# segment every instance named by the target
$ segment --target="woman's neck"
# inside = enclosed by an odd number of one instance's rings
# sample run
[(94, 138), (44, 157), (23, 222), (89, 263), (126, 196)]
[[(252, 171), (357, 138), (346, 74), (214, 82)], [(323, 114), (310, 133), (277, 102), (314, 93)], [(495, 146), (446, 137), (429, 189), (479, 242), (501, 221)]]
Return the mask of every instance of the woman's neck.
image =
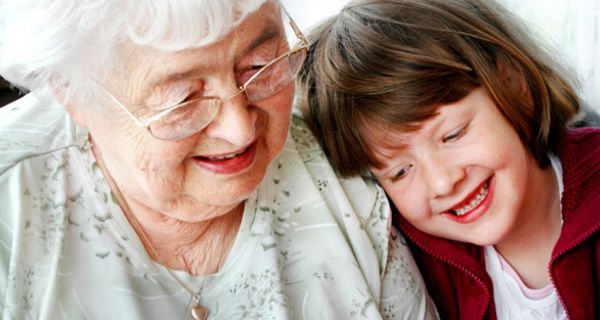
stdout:
[(244, 208), (243, 202), (234, 207), (227, 213), (199, 222), (188, 222), (177, 219), (149, 207), (122, 192), (110, 174), (99, 151), (92, 143), (92, 152), (121, 208), (130, 224), (142, 243), (149, 256), (156, 261), (171, 269), (182, 270), (194, 275), (199, 275), (215, 273), (221, 268), (232, 246), (240, 227)]
[[(221, 268), (234, 242), (240, 226), (244, 207), (243, 203), (227, 214), (206, 221), (190, 223), (178, 220), (157, 212), (150, 210), (134, 200), (126, 199), (129, 210), (124, 210), (126, 217), (142, 242), (147, 252), (152, 259), (172, 269), (182, 270), (194, 275), (215, 273)], [(121, 204), (122, 209), (127, 206)]]
[(496, 249), (517, 272), (525, 284), (531, 288), (540, 288), (550, 284), (550, 278), (547, 270), (553, 249), (560, 236), (562, 224), (562, 220), (560, 208), (560, 196), (558, 188), (557, 178), (551, 166), (543, 169), (536, 166), (528, 180), (527, 197), (530, 201), (524, 204), (521, 210), (511, 233), (506, 239), (495, 245)]

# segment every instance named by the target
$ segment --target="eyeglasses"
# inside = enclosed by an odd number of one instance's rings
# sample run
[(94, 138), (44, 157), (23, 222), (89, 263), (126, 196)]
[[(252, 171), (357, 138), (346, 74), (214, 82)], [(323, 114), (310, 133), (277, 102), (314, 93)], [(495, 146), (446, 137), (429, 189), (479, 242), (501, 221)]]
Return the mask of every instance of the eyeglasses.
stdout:
[(282, 5), (281, 7), (290, 22), (291, 28), (300, 42), (297, 47), (279, 56), (265, 65), (238, 87), (239, 91), (229, 96), (222, 98), (214, 96), (200, 97), (185, 101), (162, 111), (145, 120), (141, 120), (120, 102), (116, 97), (106, 90), (109, 97), (132, 118), (138, 127), (144, 127), (156, 138), (160, 140), (173, 140), (185, 138), (206, 128), (216, 117), (223, 102), (244, 93), (248, 102), (258, 101), (275, 95), (287, 86), (296, 76), (306, 58), (308, 47), (308, 42), (297, 25)]

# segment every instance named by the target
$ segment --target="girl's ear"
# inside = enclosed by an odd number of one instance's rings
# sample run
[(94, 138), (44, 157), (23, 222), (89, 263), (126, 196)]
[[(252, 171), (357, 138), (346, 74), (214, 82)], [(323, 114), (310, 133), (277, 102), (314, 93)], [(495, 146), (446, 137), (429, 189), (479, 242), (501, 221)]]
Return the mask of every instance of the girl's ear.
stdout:
[(521, 96), (525, 95), (529, 96), (530, 92), (526, 81), (522, 73), (511, 63), (502, 58), (498, 58), (496, 63), (501, 80), (508, 86), (512, 89), (514, 93)]

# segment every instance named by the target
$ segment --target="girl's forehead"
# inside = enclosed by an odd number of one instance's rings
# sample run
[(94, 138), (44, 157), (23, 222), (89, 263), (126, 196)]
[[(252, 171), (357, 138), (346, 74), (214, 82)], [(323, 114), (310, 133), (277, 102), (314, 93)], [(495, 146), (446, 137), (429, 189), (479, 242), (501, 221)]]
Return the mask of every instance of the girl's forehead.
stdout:
[(410, 144), (411, 138), (423, 130), (425, 126), (431, 119), (425, 121), (416, 123), (393, 123), (389, 121), (369, 120), (362, 121), (359, 127), (360, 134), (368, 145), (380, 149), (399, 149), (406, 148)]
[(371, 155), (371, 157), (379, 163), (376, 167), (380, 167), (385, 161), (394, 158), (398, 153), (410, 148), (411, 142), (411, 137), (420, 131), (418, 127), (411, 130), (390, 125), (370, 123), (372, 124), (364, 124), (360, 130), (368, 151)]

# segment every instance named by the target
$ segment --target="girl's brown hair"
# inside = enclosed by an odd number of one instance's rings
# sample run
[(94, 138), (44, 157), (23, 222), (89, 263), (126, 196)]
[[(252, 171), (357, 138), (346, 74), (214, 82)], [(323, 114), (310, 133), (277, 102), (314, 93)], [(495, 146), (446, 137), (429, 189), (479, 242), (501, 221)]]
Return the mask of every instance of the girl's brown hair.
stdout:
[(548, 165), (547, 152), (555, 149), (558, 137), (580, 108), (577, 95), (567, 80), (560, 74), (556, 63), (526, 35), (516, 18), (491, 0), (358, 0), (350, 3), (337, 15), (319, 24), (309, 35), (310, 47), (309, 57), (299, 76), (299, 102), (305, 117), (337, 171), (344, 176), (364, 173), (367, 168), (379, 166), (360, 130), (369, 125), (378, 125), (405, 130), (414, 130), (419, 124), (435, 115), (439, 106), (460, 100), (476, 87), (484, 86), (502, 113), (512, 124), (523, 142), (541, 167)]

